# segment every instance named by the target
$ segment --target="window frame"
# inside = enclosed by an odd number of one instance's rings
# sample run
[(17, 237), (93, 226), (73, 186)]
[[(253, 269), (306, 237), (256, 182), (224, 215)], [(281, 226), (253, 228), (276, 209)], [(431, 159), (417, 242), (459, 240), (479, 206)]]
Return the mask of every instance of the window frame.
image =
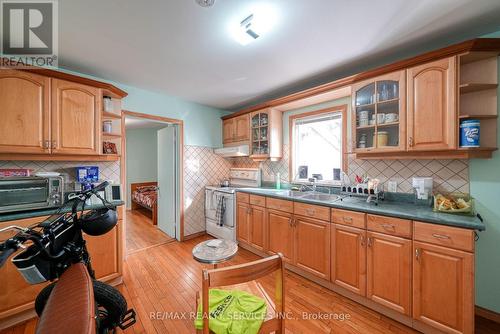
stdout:
[[(347, 148), (347, 112), (348, 104), (341, 105), (318, 110), (293, 115), (289, 115), (289, 183), (310, 183), (307, 181), (299, 180), (295, 178), (296, 171), (294, 169), (294, 143), (295, 125), (295, 121), (313, 116), (319, 116), (332, 113), (341, 113), (342, 121), (342, 171), (347, 172), (348, 165)], [(333, 181), (318, 181), (317, 184), (332, 185), (339, 185), (341, 181)]]

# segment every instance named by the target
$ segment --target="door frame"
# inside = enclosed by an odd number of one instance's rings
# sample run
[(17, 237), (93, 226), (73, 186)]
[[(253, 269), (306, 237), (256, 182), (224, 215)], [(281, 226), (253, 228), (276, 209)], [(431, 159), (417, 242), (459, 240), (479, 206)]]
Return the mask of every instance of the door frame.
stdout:
[[(184, 241), (184, 177), (183, 179), (184, 163), (183, 159), (184, 155), (184, 121), (176, 119), (152, 115), (126, 110), (122, 110), (121, 115), (121, 129), (122, 137), (121, 141), (122, 149), (122, 153), (120, 170), (121, 174), (121, 181), (122, 185), (126, 185), (126, 138), (125, 119), (127, 116), (146, 119), (163, 122), (176, 125), (179, 131), (178, 135), (179, 141), (178, 143), (179, 147), (179, 163), (178, 161), (179, 170), (179, 233), (177, 237), (180, 242)], [(124, 245), (126, 241), (126, 232), (124, 228), (123, 236), (121, 236)]]

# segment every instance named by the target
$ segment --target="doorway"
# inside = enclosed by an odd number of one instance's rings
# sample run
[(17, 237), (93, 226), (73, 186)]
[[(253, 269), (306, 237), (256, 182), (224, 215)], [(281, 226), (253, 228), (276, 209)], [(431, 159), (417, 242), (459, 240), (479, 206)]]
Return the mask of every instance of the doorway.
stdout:
[(123, 140), (125, 156), (123, 160), (126, 166), (122, 167), (126, 201), (125, 248), (127, 254), (142, 250), (176, 240), (182, 240), (182, 224), (181, 220), (182, 196), (181, 172), (182, 140), (182, 122), (174, 120), (126, 111), (124, 111), (122, 117), (122, 124), (125, 135)]

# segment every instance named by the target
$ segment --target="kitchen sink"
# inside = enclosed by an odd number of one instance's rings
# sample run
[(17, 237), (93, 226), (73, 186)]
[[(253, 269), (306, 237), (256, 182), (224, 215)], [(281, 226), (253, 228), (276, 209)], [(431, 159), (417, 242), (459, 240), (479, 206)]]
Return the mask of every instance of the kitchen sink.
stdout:
[(329, 202), (338, 200), (341, 197), (337, 195), (326, 194), (322, 193), (310, 193), (300, 196), (301, 199), (307, 199), (321, 201), (329, 201)]

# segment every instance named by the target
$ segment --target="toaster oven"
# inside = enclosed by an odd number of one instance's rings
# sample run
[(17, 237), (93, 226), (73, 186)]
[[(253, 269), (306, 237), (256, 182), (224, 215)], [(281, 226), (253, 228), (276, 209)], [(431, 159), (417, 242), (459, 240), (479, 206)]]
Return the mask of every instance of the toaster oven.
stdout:
[(59, 176), (49, 177), (10, 177), (0, 178), (0, 212), (6, 212), (30, 210), (37, 209), (59, 207), (63, 204), (64, 196), (63, 192), (64, 186), (63, 178)]

